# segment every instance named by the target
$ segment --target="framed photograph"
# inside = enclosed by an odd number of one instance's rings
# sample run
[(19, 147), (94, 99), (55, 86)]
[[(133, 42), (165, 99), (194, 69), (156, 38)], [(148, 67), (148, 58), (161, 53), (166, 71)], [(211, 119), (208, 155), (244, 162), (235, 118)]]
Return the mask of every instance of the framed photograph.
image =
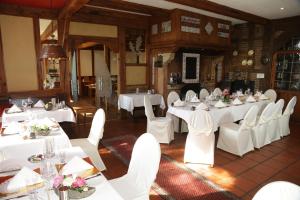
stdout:
[(183, 53), (182, 70), (182, 82), (187, 83), (197, 83), (199, 82), (200, 64), (200, 54), (190, 53)]
[(151, 28), (151, 32), (153, 36), (154, 35), (158, 34), (158, 24), (153, 24)]
[(162, 31), (163, 33), (167, 32), (171, 32), (172, 28), (171, 25), (171, 21), (169, 20), (170, 21), (166, 21), (162, 22)]

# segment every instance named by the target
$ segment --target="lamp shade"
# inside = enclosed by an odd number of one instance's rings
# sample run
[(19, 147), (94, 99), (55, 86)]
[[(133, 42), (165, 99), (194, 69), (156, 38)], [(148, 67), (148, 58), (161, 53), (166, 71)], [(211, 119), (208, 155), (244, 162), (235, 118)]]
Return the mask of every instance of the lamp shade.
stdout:
[(67, 57), (65, 51), (62, 47), (61, 45), (55, 44), (48, 44), (43, 46), (40, 56), (40, 59), (47, 59), (51, 58), (58, 59), (66, 59)]

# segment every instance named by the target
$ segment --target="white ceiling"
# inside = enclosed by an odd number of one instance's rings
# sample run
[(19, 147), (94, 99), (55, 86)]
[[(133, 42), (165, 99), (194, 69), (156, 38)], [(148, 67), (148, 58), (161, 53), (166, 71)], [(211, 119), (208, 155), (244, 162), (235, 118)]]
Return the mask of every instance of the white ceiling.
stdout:
[[(210, 0), (210, 1), (230, 7), (243, 11), (259, 16), (269, 19), (276, 19), (300, 15), (300, 0)], [(232, 21), (233, 24), (243, 23), (245, 21), (221, 15), (211, 12), (175, 3), (164, 1), (166, 0), (124, 0), (126, 1), (145, 5), (167, 9), (173, 9), (177, 8), (205, 15), (223, 19)], [(284, 10), (279, 9), (283, 6)]]
[[(295, 16), (300, 15), (300, 0), (210, 0), (210, 1), (227, 6), (233, 8), (253, 14), (259, 16), (269, 19), (277, 19)], [(279, 9), (281, 8), (285, 8), (283, 10)]]

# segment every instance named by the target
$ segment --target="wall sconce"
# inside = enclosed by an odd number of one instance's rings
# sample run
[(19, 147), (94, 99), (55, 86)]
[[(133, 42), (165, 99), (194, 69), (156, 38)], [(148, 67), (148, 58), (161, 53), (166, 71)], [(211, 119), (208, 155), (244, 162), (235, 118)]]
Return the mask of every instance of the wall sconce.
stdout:
[(237, 56), (238, 55), (238, 51), (236, 50), (234, 50), (232, 54), (233, 56)]
[(253, 56), (254, 54), (254, 50), (249, 50), (248, 52), (248, 56)]

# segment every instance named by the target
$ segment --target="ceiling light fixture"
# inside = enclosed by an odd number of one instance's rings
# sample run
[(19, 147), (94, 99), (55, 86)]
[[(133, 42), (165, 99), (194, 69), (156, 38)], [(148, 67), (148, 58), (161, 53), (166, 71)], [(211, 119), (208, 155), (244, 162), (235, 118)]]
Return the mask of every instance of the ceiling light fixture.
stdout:
[(284, 10), (284, 7), (281, 7), (280, 10)]
[[(52, 30), (51, 40), (46, 44), (44, 44), (42, 49), (40, 53), (40, 59), (47, 59), (51, 60), (58, 59), (65, 59), (67, 58), (66, 53), (62, 46), (58, 44), (58, 41), (53, 38), (55, 37), (53, 33), (54, 31), (53, 26), (53, 22), (51, 22)], [(50, 0), (50, 6), (52, 9), (52, 0)]]

